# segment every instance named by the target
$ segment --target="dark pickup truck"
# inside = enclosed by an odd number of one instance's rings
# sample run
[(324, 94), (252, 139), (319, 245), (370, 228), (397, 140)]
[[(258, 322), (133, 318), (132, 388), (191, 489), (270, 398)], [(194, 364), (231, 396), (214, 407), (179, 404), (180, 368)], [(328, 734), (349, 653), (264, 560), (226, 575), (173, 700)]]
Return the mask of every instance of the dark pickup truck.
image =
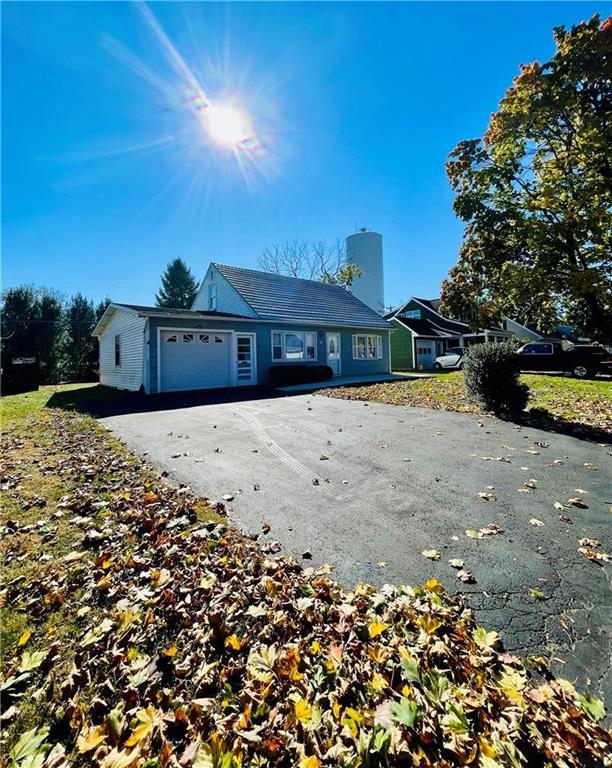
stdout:
[(608, 369), (609, 356), (605, 348), (597, 344), (565, 345), (561, 342), (530, 342), (517, 350), (517, 356), (520, 370), (525, 371), (569, 372), (578, 378), (589, 378), (600, 372)]

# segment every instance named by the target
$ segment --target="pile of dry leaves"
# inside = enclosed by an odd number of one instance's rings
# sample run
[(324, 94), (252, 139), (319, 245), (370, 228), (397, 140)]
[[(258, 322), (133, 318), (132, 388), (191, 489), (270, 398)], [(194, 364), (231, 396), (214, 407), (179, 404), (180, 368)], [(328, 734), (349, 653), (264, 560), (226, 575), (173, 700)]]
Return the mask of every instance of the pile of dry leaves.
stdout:
[[(611, 743), (610, 735), (596, 723), (603, 715), (602, 704), (561, 679), (535, 685), (519, 661), (501, 649), (498, 635), (474, 624), (470, 611), (447, 599), (436, 579), (419, 588), (386, 586), (379, 590), (361, 583), (348, 593), (329, 577), (329, 568), (303, 570), (295, 561), (267, 556), (259, 545), (223, 523), (198, 523), (192, 496), (173, 490), (151, 473), (147, 482), (137, 462), (109, 461), (111, 441), (78, 415), (55, 412), (49, 422), (56, 451), (62, 451), (61, 474), (74, 480), (74, 490), (58, 504), (57, 511), (71, 517), (80, 543), (41, 578), (3, 585), (3, 605), (29, 615), (33, 629), (4, 651), (3, 706), (14, 719), (25, 701), (36, 701), (45, 714), (44, 723), (14, 735), (9, 765), (23, 767), (83, 765), (105, 768), (184, 766), (226, 768), (245, 766), (346, 766), (476, 766), (480, 768), (600, 765)], [(69, 604), (82, 630), (68, 651), (52, 641), (36, 643), (36, 625), (51, 613)], [(18, 520), (2, 527), (3, 537), (19, 537)], [(8, 476), (16, 472), (8, 454)]]

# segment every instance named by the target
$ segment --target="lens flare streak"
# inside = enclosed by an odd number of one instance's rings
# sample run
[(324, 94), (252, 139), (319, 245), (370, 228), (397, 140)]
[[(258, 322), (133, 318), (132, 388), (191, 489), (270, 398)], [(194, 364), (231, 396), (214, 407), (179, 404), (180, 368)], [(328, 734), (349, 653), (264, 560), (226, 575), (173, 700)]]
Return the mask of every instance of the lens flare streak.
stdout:
[(137, 7), (151, 30), (157, 39), (168, 62), (183, 83), (182, 89), (186, 96), (186, 104), (191, 109), (210, 137), (218, 143), (239, 152), (257, 153), (262, 151), (263, 147), (246, 119), (242, 118), (242, 128), (238, 132), (234, 129), (231, 133), (239, 133), (239, 135), (230, 135), (225, 138), (220, 134), (218, 125), (211, 125), (215, 117), (215, 110), (238, 113), (230, 106), (214, 103), (207, 94), (195, 75), (170, 40), (146, 3), (138, 3)]

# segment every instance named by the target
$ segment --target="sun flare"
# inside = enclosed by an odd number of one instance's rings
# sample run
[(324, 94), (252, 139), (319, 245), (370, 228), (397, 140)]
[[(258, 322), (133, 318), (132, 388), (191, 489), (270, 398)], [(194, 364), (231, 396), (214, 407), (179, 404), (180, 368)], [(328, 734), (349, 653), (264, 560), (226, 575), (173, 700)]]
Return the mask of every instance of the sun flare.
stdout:
[(248, 118), (240, 111), (232, 107), (224, 105), (211, 105), (207, 112), (208, 123), (207, 127), (209, 135), (216, 143), (229, 148), (233, 148), (239, 145), (247, 139), (250, 133), (248, 122)]

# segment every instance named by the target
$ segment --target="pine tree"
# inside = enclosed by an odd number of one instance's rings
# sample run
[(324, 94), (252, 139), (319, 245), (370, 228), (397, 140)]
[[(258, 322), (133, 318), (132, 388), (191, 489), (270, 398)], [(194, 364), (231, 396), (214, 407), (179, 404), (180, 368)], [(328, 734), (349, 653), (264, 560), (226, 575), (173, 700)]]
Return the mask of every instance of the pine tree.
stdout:
[(97, 354), (92, 333), (96, 323), (96, 316), (93, 302), (77, 292), (70, 300), (66, 309), (66, 328), (62, 341), (63, 360), (62, 369), (63, 375), (71, 381), (91, 381), (96, 379)]
[(161, 278), (161, 289), (155, 294), (156, 305), (161, 308), (190, 308), (198, 289), (198, 285), (189, 267), (181, 258), (177, 257), (170, 262)]

